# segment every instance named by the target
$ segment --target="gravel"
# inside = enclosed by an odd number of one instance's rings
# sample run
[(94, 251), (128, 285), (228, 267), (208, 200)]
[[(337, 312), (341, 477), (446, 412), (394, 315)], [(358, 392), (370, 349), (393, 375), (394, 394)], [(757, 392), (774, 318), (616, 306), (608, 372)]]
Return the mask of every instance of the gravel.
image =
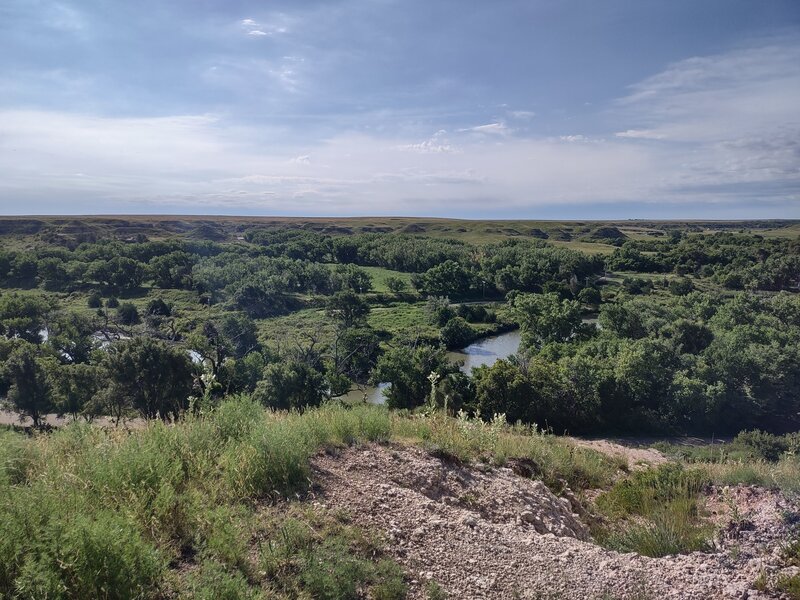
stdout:
[(717, 598), (767, 598), (751, 587), (762, 572), (774, 579), (780, 570), (780, 544), (788, 534), (783, 515), (794, 508), (781, 494), (747, 486), (712, 490), (708, 504), (721, 531), (716, 540), (716, 553), (694, 553), (656, 559), (606, 550), (593, 542), (586, 522), (590, 515), (571, 492), (558, 497), (542, 482), (517, 475), (509, 468), (468, 467), (441, 460), (416, 447), (369, 445), (319, 455), (313, 460), (316, 506), (347, 511), (356, 524), (383, 532), (391, 554), (406, 570), (411, 589), (409, 598), (426, 598), (426, 583), (436, 581), (451, 598), (632, 598), (708, 599)]

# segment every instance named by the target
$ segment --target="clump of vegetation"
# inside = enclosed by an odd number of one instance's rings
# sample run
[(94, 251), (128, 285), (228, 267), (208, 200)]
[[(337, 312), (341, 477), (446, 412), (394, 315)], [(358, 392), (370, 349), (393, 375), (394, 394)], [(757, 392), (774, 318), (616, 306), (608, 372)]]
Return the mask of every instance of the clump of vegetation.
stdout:
[(701, 521), (701, 492), (709, 480), (703, 471), (685, 469), (677, 463), (669, 463), (654, 469), (637, 472), (620, 481), (598, 498), (597, 507), (610, 518), (622, 520), (598, 529), (596, 536), (601, 543), (610, 548), (625, 552), (636, 552), (647, 556), (656, 557), (708, 549), (712, 530)]
[(382, 553), (380, 546), (362, 531), (351, 527), (339, 520), (321, 517), (318, 513), (307, 511), (282, 517), (267, 526), (267, 542), (260, 544), (259, 565), (269, 581), (269, 589), (295, 598), (305, 593), (314, 598), (337, 600), (357, 600), (363, 587), (369, 589), (371, 597), (381, 600), (397, 600), (405, 597), (407, 589), (402, 572), (396, 564), (386, 559), (370, 560), (371, 557), (380, 557)]
[(778, 579), (776, 586), (777, 590), (782, 593), (791, 600), (796, 600), (800, 599), (800, 575), (796, 575), (792, 576), (785, 576)]
[[(189, 417), (174, 426), (156, 421), (129, 433), (76, 424), (51, 434), (28, 438), (12, 433), (3, 434), (0, 479), (4, 500), (0, 505), (0, 594), (30, 597), (153, 597), (169, 583), (168, 567), (188, 555), (204, 559), (203, 566), (187, 585), (200, 595), (240, 589), (244, 580), (263, 586), (247, 550), (259, 518), (251, 501), (289, 496), (305, 489), (309, 481), (308, 458), (321, 446), (387, 438), (391, 425), (388, 413), (377, 408), (325, 409), (302, 416), (270, 413), (244, 397), (226, 402), (207, 416)], [(308, 567), (308, 590), (327, 583), (312, 580), (314, 560), (332, 564), (349, 555), (334, 540), (322, 543)], [(374, 548), (360, 560), (351, 581), (384, 581), (377, 574), (397, 570), (386, 563), (368, 567)], [(212, 574), (225, 570), (224, 581)], [(393, 586), (402, 590), (402, 579)]]
[(229, 399), (212, 411), (198, 415), (188, 414), (174, 425), (155, 420), (129, 432), (74, 423), (50, 434), (29, 436), (5, 431), (0, 438), (0, 539), (0, 594), (28, 597), (48, 596), (133, 598), (185, 591), (197, 597), (259, 597), (270, 592), (324, 598), (354, 598), (366, 588), (373, 598), (402, 598), (406, 588), (400, 568), (386, 558), (380, 542), (335, 516), (305, 509), (293, 502), (273, 507), (273, 500), (302, 497), (310, 482), (309, 458), (320, 448), (394, 439), (413, 440), (463, 461), (488, 460), (501, 464), (509, 458), (527, 458), (536, 468), (536, 474), (555, 487), (565, 480), (575, 489), (609, 485), (619, 465), (592, 451), (572, 448), (567, 442), (525, 426), (508, 426), (500, 416), (491, 425), (465, 417), (454, 419), (438, 413), (430, 417), (404, 415), (373, 406), (327, 406), (300, 413), (270, 412), (246, 396)]

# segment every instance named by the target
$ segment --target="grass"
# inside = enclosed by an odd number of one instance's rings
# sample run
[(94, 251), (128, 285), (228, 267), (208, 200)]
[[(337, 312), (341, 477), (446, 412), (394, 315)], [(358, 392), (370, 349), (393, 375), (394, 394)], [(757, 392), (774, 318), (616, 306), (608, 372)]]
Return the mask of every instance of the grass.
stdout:
[(800, 575), (796, 575), (792, 576), (785, 576), (778, 579), (776, 586), (777, 590), (783, 593), (788, 598), (791, 600), (800, 600)]
[(380, 556), (382, 552), (380, 545), (362, 531), (347, 524), (345, 520), (307, 510), (296, 510), (275, 520), (266, 532), (267, 540), (259, 546), (259, 567), (269, 580), (269, 588), (272, 592), (297, 597), (305, 592), (314, 598), (335, 600), (356, 599), (362, 586), (369, 586), (372, 598), (379, 600), (393, 600), (405, 597), (407, 589), (402, 572), (396, 564), (386, 559), (371, 561), (365, 557)]
[(779, 489), (786, 493), (800, 493), (800, 456), (796, 453), (800, 442), (796, 433), (779, 436), (758, 431), (742, 432), (729, 442), (702, 446), (678, 446), (667, 444), (656, 444), (657, 448), (666, 454), (703, 470), (710, 478), (713, 483), (720, 485), (754, 485), (774, 489)]
[(616, 483), (613, 487), (598, 498), (597, 504), (601, 512), (612, 519), (612, 524), (599, 527), (595, 536), (604, 546), (623, 552), (636, 552), (646, 556), (657, 557), (708, 549), (711, 532), (711, 527), (705, 526), (701, 518), (701, 491), (710, 480), (703, 471), (695, 469), (685, 469), (677, 463), (668, 463), (655, 469), (633, 473), (630, 477)]
[(562, 478), (576, 489), (609, 485), (619, 465), (591, 451), (574, 449), (563, 441), (527, 428), (436, 416), (427, 417), (398, 414), (376, 406), (345, 407), (333, 405), (299, 414), (268, 412), (245, 396), (227, 400), (215, 410), (171, 424), (152, 422), (137, 430), (127, 431), (74, 423), (49, 434), (24, 435), (8, 431), (0, 431), (0, 596), (26, 598), (151, 598), (165, 596), (204, 598), (248, 598), (279, 597), (354, 598), (367, 592), (371, 598), (391, 600), (405, 596), (405, 583), (399, 567), (386, 558), (381, 541), (343, 521), (339, 516), (311, 509), (301, 500), (310, 483), (310, 459), (320, 448), (372, 442), (420, 443), (465, 461), (488, 460), (501, 464), (512, 457), (528, 457), (543, 479), (556, 486)]
[[(595, 538), (609, 548), (656, 557), (708, 548), (711, 531), (703, 522), (702, 490), (710, 482), (760, 481), (798, 490), (800, 463), (790, 455), (773, 462), (701, 462), (685, 467), (672, 463), (625, 475), (624, 463), (527, 426), (509, 425), (500, 417), (489, 423), (466, 418), (391, 412), (382, 407), (328, 405), (301, 413), (268, 412), (247, 397), (233, 397), (205, 414), (191, 415), (173, 425), (154, 421), (137, 430), (125, 431), (75, 423), (48, 434), (25, 435), (0, 430), (0, 596), (24, 598), (159, 598), (372, 598), (390, 600), (405, 597), (406, 582), (400, 568), (388, 558), (381, 539), (350, 524), (344, 516), (313, 507), (302, 500), (311, 482), (310, 458), (322, 448), (371, 442), (421, 445), (434, 454), (464, 463), (483, 462), (500, 465), (523, 459), (533, 475), (558, 492), (566, 482), (574, 491), (604, 488), (596, 503), (606, 522), (595, 529)], [(429, 586), (428, 597), (439, 598), (441, 589)]]
[[(257, 572), (248, 555), (253, 530), (257, 529), (255, 506), (303, 492), (309, 484), (309, 458), (320, 446), (386, 439), (391, 428), (388, 413), (367, 409), (331, 409), (311, 412), (304, 416), (268, 413), (244, 397), (225, 403), (210, 415), (189, 418), (173, 426), (155, 422), (131, 433), (79, 424), (70, 425), (54, 433), (28, 438), (4, 431), (0, 441), (0, 595), (24, 597), (82, 597), (115, 598), (154, 597), (169, 587), (169, 567), (189, 556), (208, 562), (212, 571), (221, 565), (232, 575), (227, 585), (234, 588)], [(179, 580), (174, 587), (205, 585)]]
[(429, 418), (394, 416), (392, 429), (394, 436), (410, 443), (420, 443), (430, 451), (464, 463), (480, 461), (503, 465), (511, 458), (526, 459), (537, 477), (558, 491), (565, 481), (575, 490), (609, 486), (622, 465), (618, 461), (591, 450), (577, 447), (558, 437), (543, 433), (529, 426), (515, 425), (509, 426), (500, 418), (491, 423), (468, 419), (462, 416), (456, 419), (435, 415)]

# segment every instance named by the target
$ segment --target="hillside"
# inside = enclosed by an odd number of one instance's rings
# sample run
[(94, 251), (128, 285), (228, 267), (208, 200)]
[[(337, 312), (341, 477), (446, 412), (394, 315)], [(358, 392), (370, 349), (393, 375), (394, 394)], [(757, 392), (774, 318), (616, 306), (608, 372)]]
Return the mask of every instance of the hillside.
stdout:
[[(216, 409), (171, 425), (149, 422), (129, 431), (75, 423), (51, 434), (0, 433), (0, 591), (5, 597), (206, 598), (373, 598), (382, 600), (409, 598), (777, 598), (798, 586), (798, 506), (792, 495), (800, 488), (800, 465), (791, 454), (769, 463), (750, 437), (716, 449), (716, 460), (686, 463), (654, 451), (644, 454), (605, 442), (603, 454), (534, 429), (439, 415), (402, 416), (378, 407), (324, 407), (301, 415), (267, 412), (246, 398), (227, 400)], [(748, 470), (733, 456), (750, 455)], [(653, 456), (655, 465), (638, 459)]]

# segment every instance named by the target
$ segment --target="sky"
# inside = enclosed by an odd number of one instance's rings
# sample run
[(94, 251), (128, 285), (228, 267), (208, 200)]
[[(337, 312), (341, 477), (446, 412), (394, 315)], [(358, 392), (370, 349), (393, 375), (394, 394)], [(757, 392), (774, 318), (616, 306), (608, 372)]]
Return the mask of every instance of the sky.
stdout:
[(202, 214), (336, 216), (401, 215), (479, 218), (584, 219), (665, 218), (800, 218), (800, 1), (794, 0), (493, 0), (0, 0), (0, 214)]

